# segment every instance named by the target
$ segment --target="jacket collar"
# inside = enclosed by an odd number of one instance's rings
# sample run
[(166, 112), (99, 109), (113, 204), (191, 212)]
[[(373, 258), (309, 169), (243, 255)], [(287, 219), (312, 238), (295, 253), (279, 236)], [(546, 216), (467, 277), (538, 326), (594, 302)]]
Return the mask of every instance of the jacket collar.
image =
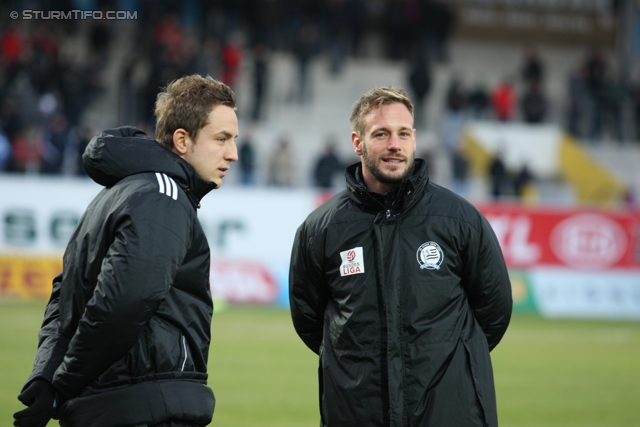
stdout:
[(388, 192), (383, 195), (369, 191), (364, 183), (362, 176), (362, 167), (361, 162), (350, 165), (346, 170), (345, 174), (347, 187), (347, 191), (351, 199), (353, 200), (364, 208), (375, 211), (386, 210), (390, 212), (404, 211), (413, 205), (420, 197), (424, 192), (429, 181), (427, 163), (422, 159), (415, 159), (413, 169), (409, 176), (402, 181), (396, 188)]

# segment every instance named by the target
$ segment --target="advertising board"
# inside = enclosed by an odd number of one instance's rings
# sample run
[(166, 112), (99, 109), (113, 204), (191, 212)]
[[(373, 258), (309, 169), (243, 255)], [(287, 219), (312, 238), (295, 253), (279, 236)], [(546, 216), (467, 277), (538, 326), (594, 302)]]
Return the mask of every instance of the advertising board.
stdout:
[[(640, 318), (640, 213), (587, 208), (560, 209), (507, 204), (477, 204), (491, 224), (500, 243), (511, 277), (515, 310), (537, 312), (549, 316)], [(291, 247), (297, 227), (312, 210), (331, 195), (310, 189), (287, 189), (230, 187), (214, 191), (204, 199), (198, 214), (209, 242), (212, 260), (210, 277), (212, 293), (216, 298), (234, 304), (255, 304), (287, 307), (288, 269)], [(50, 178), (0, 177), (0, 296), (47, 297), (50, 292), (52, 279), (62, 268), (62, 252), (77, 222), (88, 204), (102, 188), (89, 180)]]

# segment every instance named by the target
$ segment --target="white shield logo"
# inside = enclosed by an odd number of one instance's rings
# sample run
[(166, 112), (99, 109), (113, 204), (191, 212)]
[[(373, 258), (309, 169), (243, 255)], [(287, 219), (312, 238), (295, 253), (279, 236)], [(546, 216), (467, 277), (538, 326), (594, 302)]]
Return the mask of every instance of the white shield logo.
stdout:
[(432, 269), (439, 270), (444, 258), (442, 250), (438, 244), (432, 241), (430, 241), (422, 244), (419, 248), (416, 255), (419, 264), (421, 269)]

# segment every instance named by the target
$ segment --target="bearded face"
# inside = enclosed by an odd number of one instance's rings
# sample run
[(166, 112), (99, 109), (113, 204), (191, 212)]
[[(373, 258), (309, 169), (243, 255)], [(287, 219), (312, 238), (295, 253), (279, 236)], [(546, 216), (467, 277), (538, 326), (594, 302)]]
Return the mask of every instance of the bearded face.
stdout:
[(401, 103), (384, 105), (371, 111), (365, 118), (365, 130), (362, 135), (356, 132), (352, 133), (352, 140), (355, 152), (361, 156), (363, 167), (363, 179), (369, 190), (375, 192), (383, 194), (396, 186), (410, 174), (414, 163), (416, 142), (412, 116), (408, 109)]

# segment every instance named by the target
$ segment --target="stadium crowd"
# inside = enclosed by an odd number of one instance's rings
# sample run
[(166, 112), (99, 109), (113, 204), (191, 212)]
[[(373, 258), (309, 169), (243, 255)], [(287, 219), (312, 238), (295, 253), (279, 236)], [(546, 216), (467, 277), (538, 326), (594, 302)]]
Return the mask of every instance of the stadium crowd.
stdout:
[[(265, 97), (273, 78), (269, 73), (270, 52), (289, 52), (295, 60), (298, 80), (292, 86), (289, 102), (313, 103), (309, 87), (310, 62), (323, 55), (330, 63), (329, 72), (337, 76), (344, 70), (346, 58), (364, 56), (363, 38), (374, 31), (384, 43), (379, 53), (390, 61), (409, 63), (408, 88), (416, 105), (416, 126), (423, 126), (423, 107), (431, 92), (433, 64), (447, 62), (449, 40), (455, 29), (456, 15), (447, 2), (436, 0), (390, 0), (375, 2), (360, 0), (224, 0), (209, 2), (198, 0), (155, 2), (148, 0), (71, 0), (60, 2), (42, 0), (29, 2), (31, 9), (50, 10), (83, 9), (136, 11), (134, 38), (136, 48), (118, 77), (124, 95), (118, 109), (120, 118), (149, 132), (153, 131), (153, 106), (158, 88), (185, 74), (210, 75), (236, 88), (242, 70), (251, 70), (251, 106), (248, 119), (256, 122), (265, 121)], [(84, 117), (107, 88), (105, 72), (109, 67), (109, 54), (119, 22), (104, 20), (8, 20), (10, 7), (20, 8), (23, 2), (2, 5), (0, 43), (0, 172), (83, 175), (79, 157), (92, 134), (97, 132)], [(521, 70), (504, 70), (504, 79), (491, 88), (481, 84), (469, 86), (453, 75), (442, 107), (445, 124), (440, 143), (458, 163), (459, 178), (464, 179), (464, 159), (455, 158), (458, 132), (465, 119), (477, 119), (539, 123), (549, 121), (549, 102), (544, 91), (545, 63), (536, 46), (526, 49)], [(640, 140), (640, 89), (622, 85), (613, 73), (604, 50), (590, 50), (567, 79), (563, 124), (566, 130), (579, 138), (596, 141), (606, 135), (616, 140), (629, 139)], [(255, 183), (252, 170), (259, 159), (252, 158), (250, 145), (241, 151), (251, 158), (243, 163), (243, 184)], [(622, 119), (625, 105), (633, 111), (631, 138)], [(329, 167), (319, 166), (333, 172), (345, 159), (331, 159)], [(274, 173), (268, 182), (274, 185), (290, 185)], [(316, 178), (319, 186), (327, 186), (327, 177)], [(244, 61), (251, 61), (251, 67), (242, 67)]]

